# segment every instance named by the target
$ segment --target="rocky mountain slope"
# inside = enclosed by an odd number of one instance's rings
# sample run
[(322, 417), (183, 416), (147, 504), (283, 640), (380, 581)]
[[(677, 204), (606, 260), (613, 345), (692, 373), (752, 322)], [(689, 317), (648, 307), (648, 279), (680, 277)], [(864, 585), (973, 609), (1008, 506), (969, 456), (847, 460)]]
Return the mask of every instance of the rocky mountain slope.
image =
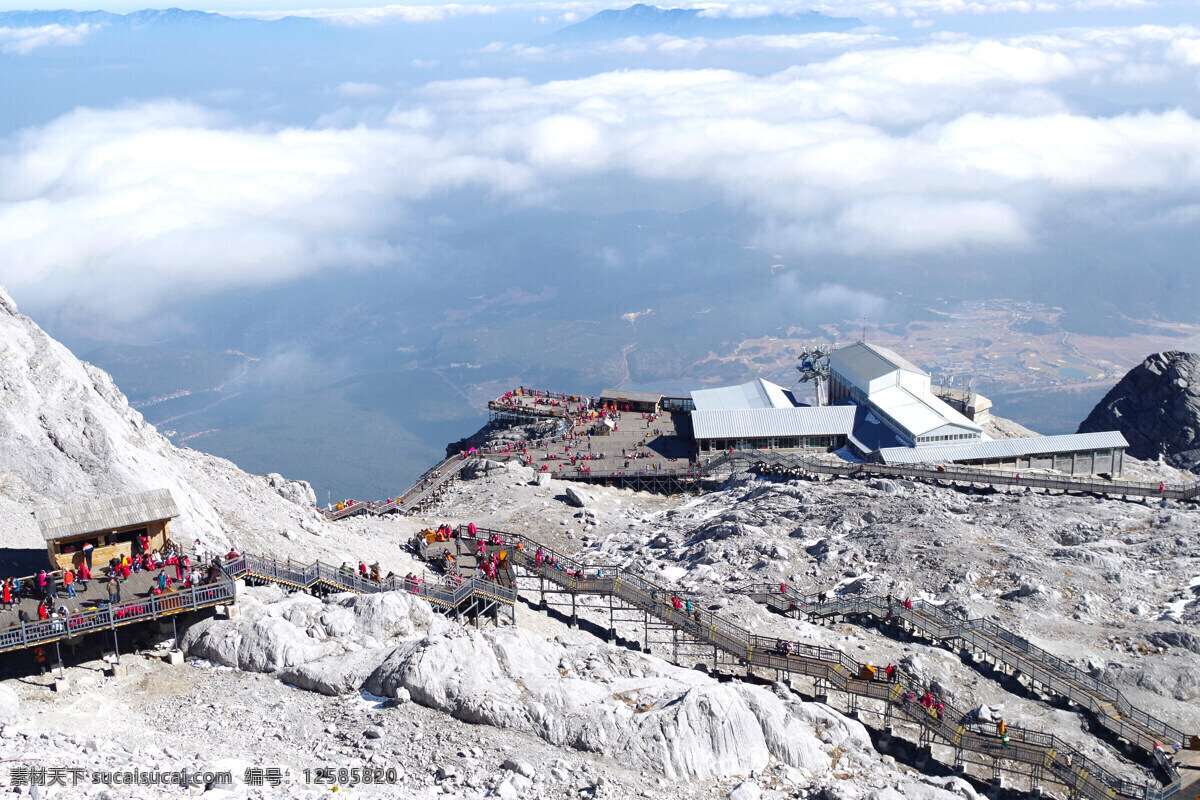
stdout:
[[(423, 571), (399, 546), (427, 524), (472, 522), (523, 532), (582, 559), (633, 568), (756, 631), (843, 649), (863, 661), (898, 664), (941, 687), (955, 706), (1000, 708), (1007, 719), (1056, 733), (1118, 773), (1140, 782), (1145, 775), (1121, 753), (1089, 734), (1090, 722), (1077, 711), (1046, 703), (1006, 676), (975, 668), (952, 651), (850, 625), (829, 627), (773, 616), (738, 592), (746, 583), (782, 581), (812, 590), (919, 597), (1009, 626), (1053, 652), (1117, 684), (1140, 706), (1188, 730), (1200, 730), (1200, 541), (1195, 507), (1016, 492), (965, 491), (900, 481), (783, 481), (741, 475), (702, 497), (666, 497), (588, 486), (580, 508), (566, 501), (568, 483), (541, 480), (525, 467), (493, 464), (454, 486), (425, 517), (325, 521), (313, 512), (303, 483), (242, 473), (230, 462), (172, 446), (127, 405), (107, 374), (78, 362), (0, 294), (0, 517), (9, 554), (42, 547), (29, 511), (41, 505), (167, 486), (184, 510), (175, 534), (307, 560), (379, 560), (387, 572)], [(206, 619), (183, 634), (192, 663), (170, 667), (147, 655), (124, 654), (130, 675), (105, 679), (93, 663), (70, 668), (70, 689), (54, 695), (36, 680), (6, 681), (21, 706), (0, 691), (0, 758), (98, 770), (123, 767), (230, 768), (239, 780), (204, 797), (314, 797), (329, 790), (304, 783), (305, 767), (395, 767), (399, 787), (356, 787), (355, 797), (604, 797), (979, 800), (965, 780), (921, 774), (900, 751), (881, 753), (860, 723), (831, 706), (803, 701), (787, 687), (728, 683), (600, 640), (522, 602), (515, 627), (468, 630), (407, 595), (316, 598), (262, 587), (243, 592), (237, 619)], [(43, 796), (158, 797), (153, 789), (87, 787)], [(245, 767), (280, 767), (288, 777), (279, 787), (249, 785), (243, 778)], [(583, 619), (607, 620), (607, 603), (583, 600)], [(617, 623), (622, 639), (641, 641), (641, 622)]]
[(377, 560), (396, 551), (395, 542), (349, 532), (331, 544), (327, 524), (314, 509), (315, 499), (309, 484), (275, 475), (257, 476), (244, 473), (231, 462), (189, 449), (175, 447), (132, 409), (107, 373), (77, 359), (20, 312), (6, 291), (0, 286), (0, 468), (0, 528), (10, 564), (0, 551), (0, 574), (41, 566), (45, 546), (31, 512), (41, 507), (162, 488), (170, 489), (182, 513), (172, 524), (172, 534), (178, 541), (202, 540), (212, 548), (238, 548), (275, 553), (300, 559)]
[(1120, 430), (1130, 444), (1129, 455), (1146, 460), (1163, 460), (1174, 467), (1195, 471), (1200, 467), (1200, 354), (1172, 351), (1150, 355), (1139, 365), (1131, 370), (1103, 398), (1079, 427), (1079, 433), (1109, 430)]

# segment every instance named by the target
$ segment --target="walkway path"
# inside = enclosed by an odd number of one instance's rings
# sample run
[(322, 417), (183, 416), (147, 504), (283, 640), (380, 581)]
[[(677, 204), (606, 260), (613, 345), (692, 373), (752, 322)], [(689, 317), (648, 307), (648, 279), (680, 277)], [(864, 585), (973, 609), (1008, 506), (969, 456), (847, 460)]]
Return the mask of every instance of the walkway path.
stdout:
[[(991, 621), (958, 617), (939, 607), (922, 601), (915, 601), (908, 609), (902, 601), (881, 597), (820, 599), (819, 595), (808, 595), (780, 585), (758, 584), (742, 590), (744, 594), (785, 614), (803, 615), (820, 620), (844, 619), (906, 625), (913, 632), (935, 643), (955, 641), (1015, 673), (1020, 673), (1045, 689), (1085, 708), (1101, 726), (1150, 755), (1161, 745), (1169, 751), (1173, 743), (1187, 743), (1187, 734), (1133, 706), (1118, 689)], [(1180, 775), (1172, 770), (1167, 774), (1169, 784), (1178, 779)]]
[(485, 613), (506, 605), (511, 610), (515, 602), (516, 591), (473, 576), (459, 583), (435, 583), (424, 580), (391, 577), (378, 583), (361, 577), (351, 569), (347, 570), (317, 561), (308, 565), (254, 555), (244, 554), (225, 562), (225, 567), (233, 577), (277, 584), (293, 590), (312, 590), (318, 592), (339, 592), (370, 593), (401, 591), (424, 598), (439, 610), (459, 616)]
[[(122, 586), (122, 602), (109, 606), (106, 592), (102, 601), (93, 590), (82, 601), (64, 600), (69, 606), (79, 602), (79, 606), (64, 618), (53, 618), (46, 621), (10, 624), (0, 629), (0, 652), (21, 650), (62, 641), (71, 641), (80, 636), (206, 608), (232, 603), (235, 599), (235, 581), (227, 575), (209, 584), (155, 595), (150, 591), (153, 574), (140, 572)], [(104, 581), (94, 581), (94, 589)]]
[(1038, 488), (1055, 491), (1123, 497), (1143, 497), (1188, 500), (1200, 499), (1200, 483), (1164, 485), (1162, 490), (1158, 482), (1105, 481), (1095, 477), (1086, 478), (1042, 473), (1021, 473), (957, 465), (933, 466), (905, 466), (835, 461), (797, 452), (777, 451), (733, 451), (702, 465), (702, 472), (711, 478), (726, 475), (736, 470), (754, 468), (761, 472), (777, 474), (826, 475), (837, 477), (877, 476), (906, 478), (932, 482), (952, 482), (987, 485)]
[(405, 512), (417, 508), (427, 499), (436, 494), (448, 483), (458, 477), (460, 473), (473, 459), (455, 455), (444, 460), (418, 478), (417, 482), (397, 498), (391, 498), (385, 501), (354, 503), (341, 509), (320, 510), (328, 520), (335, 521), (359, 514), (372, 514), (376, 515)]
[[(1135, 784), (1106, 772), (1101, 766), (1053, 735), (1009, 725), (1007, 744), (993, 731), (982, 731), (967, 727), (965, 711), (948, 707), (938, 718), (914, 700), (926, 691), (913, 676), (900, 671), (894, 683), (859, 678), (862, 666), (841, 651), (793, 642), (753, 634), (730, 621), (698, 607), (690, 615), (675, 608), (667, 590), (619, 567), (586, 565), (519, 534), (480, 529), (478, 536), (484, 540), (497, 535), (504, 544), (487, 548), (506, 550), (510, 565), (575, 595), (609, 596), (668, 625), (697, 641), (729, 654), (750, 668), (772, 669), (784, 674), (816, 677), (819, 685), (851, 695), (884, 702), (887, 715), (915, 725), (920, 730), (922, 741), (935, 740), (954, 748), (957, 755), (967, 751), (994, 759), (994, 768), (1056, 782), (1082, 797), (1107, 800), (1117, 795), (1144, 800), (1161, 800), (1178, 792), (1181, 784), (1177, 778), (1163, 787)], [(474, 548), (478, 539), (462, 539), (463, 549)], [(423, 553), (434, 555), (427, 546)]]

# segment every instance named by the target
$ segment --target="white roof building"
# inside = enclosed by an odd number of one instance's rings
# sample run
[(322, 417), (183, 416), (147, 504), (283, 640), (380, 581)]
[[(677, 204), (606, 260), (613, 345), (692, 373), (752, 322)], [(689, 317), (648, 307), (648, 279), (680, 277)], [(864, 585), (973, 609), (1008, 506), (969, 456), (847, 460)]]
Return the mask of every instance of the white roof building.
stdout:
[(949, 442), (982, 441), (982, 428), (932, 394), (929, 375), (890, 349), (860, 342), (834, 351), (829, 358), (832, 396), (851, 397), (857, 402), (866, 405), (900, 437), (913, 445), (942, 444)]
[(852, 430), (855, 416), (854, 406), (843, 406), (772, 408), (729, 410), (693, 411), (691, 415), (694, 437), (698, 440), (724, 439), (741, 440), (802, 437), (845, 436)]
[(796, 406), (788, 391), (776, 384), (762, 378), (748, 383), (734, 386), (692, 391), (691, 395), (696, 411), (724, 411), (779, 408), (791, 408)]
[(918, 448), (883, 448), (878, 451), (879, 460), (885, 464), (913, 464), (937, 462), (949, 463), (975, 461), (1010, 460), (1040, 456), (1050, 456), (1094, 451), (1125, 450), (1129, 443), (1119, 431), (1105, 432), (1012, 438), (961, 444), (951, 444)]

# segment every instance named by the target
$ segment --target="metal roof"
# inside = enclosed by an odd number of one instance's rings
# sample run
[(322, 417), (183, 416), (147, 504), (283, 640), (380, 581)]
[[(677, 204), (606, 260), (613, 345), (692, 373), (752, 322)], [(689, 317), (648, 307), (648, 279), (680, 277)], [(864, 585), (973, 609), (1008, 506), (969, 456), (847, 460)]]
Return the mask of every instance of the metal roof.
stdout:
[(919, 394), (901, 386), (891, 386), (875, 392), (869, 396), (870, 405), (879, 408), (914, 437), (922, 436), (947, 425), (951, 425), (976, 433), (983, 429), (944, 402), (930, 394), (923, 393)]
[(887, 447), (906, 447), (906, 442), (866, 406), (852, 405), (855, 409), (855, 419), (853, 432), (849, 437), (852, 444), (859, 448), (862, 453), (869, 453)]
[(153, 491), (39, 510), (34, 514), (45, 541), (100, 531), (108, 531), (147, 522), (174, 518), (180, 514), (168, 488)]
[(734, 386), (692, 391), (691, 394), (696, 410), (707, 411), (732, 410), (744, 410), (770, 408), (790, 408), (796, 405), (785, 388), (762, 378), (751, 382)]
[(925, 445), (918, 447), (904, 447), (884, 448), (877, 451), (883, 462), (889, 464), (909, 464), (1001, 459), (1039, 455), (1047, 455), (1094, 450), (1128, 448), (1128, 443), (1119, 431), (1003, 439), (963, 444)]
[(854, 406), (836, 406), (700, 411), (691, 412), (694, 439), (748, 439), (849, 434), (853, 426), (855, 414)]
[(833, 351), (830, 355), (830, 365), (834, 369), (850, 378), (855, 378), (862, 382), (861, 388), (865, 389), (866, 383), (898, 370), (927, 375), (924, 371), (893, 351), (887, 348), (863, 342), (856, 343)]
[(600, 396), (601, 400), (622, 400), (632, 402), (659, 403), (663, 398), (662, 393), (628, 391), (616, 389), (604, 389)]

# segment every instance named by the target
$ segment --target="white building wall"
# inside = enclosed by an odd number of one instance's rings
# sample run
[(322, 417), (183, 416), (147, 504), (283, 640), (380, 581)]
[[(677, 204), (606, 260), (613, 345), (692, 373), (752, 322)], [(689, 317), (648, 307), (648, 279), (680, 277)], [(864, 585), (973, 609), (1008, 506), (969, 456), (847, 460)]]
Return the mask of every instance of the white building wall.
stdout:
[(918, 395), (926, 395), (931, 393), (931, 382), (929, 376), (902, 370), (894, 374), (898, 377), (899, 385)]

